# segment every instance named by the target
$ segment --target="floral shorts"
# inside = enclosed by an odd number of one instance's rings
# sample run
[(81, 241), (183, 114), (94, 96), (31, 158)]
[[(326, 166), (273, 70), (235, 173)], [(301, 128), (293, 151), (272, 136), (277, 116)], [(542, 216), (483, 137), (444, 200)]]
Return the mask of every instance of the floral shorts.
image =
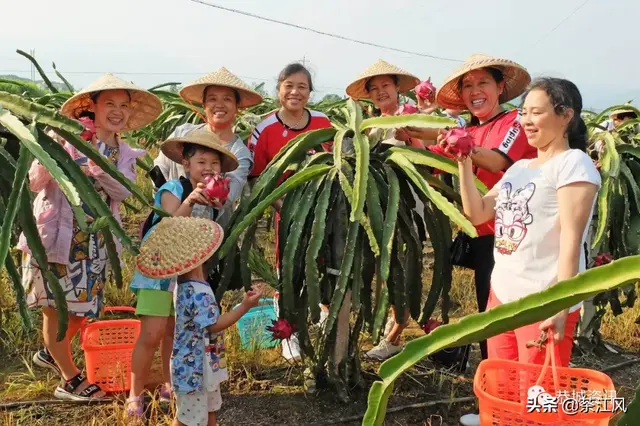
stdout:
[(176, 393), (176, 399), (177, 419), (182, 423), (189, 426), (208, 426), (208, 413), (217, 411), (221, 408), (222, 402), (221, 394), (219, 386), (213, 391), (208, 391), (189, 394)]

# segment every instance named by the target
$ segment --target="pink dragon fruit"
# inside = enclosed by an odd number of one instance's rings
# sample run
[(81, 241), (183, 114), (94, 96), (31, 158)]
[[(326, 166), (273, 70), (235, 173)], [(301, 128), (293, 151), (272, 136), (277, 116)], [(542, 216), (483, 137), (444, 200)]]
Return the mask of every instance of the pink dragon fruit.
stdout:
[(417, 96), (422, 99), (432, 101), (435, 99), (436, 87), (434, 86), (429, 77), (429, 79), (417, 85), (414, 90)]
[(397, 115), (403, 115), (414, 114), (419, 113), (418, 107), (412, 104), (404, 104), (400, 106), (398, 110)]
[(445, 145), (444, 151), (458, 158), (468, 156), (475, 146), (475, 142), (469, 133), (464, 128), (454, 128), (449, 130), (445, 133), (443, 141), (444, 141)]
[(601, 253), (597, 255), (594, 261), (594, 266), (596, 267), (605, 265), (610, 263), (614, 260), (611, 254), (607, 252), (608, 253)]
[(88, 117), (82, 117), (78, 120), (83, 124), (85, 129), (79, 136), (84, 140), (90, 142), (93, 138), (96, 132), (95, 122)]
[(422, 327), (422, 328), (425, 333), (426, 334), (430, 334), (433, 330), (443, 324), (442, 323), (442, 322), (433, 319), (429, 319)]
[(272, 325), (266, 328), (272, 335), (273, 340), (285, 340), (290, 338), (295, 330), (295, 326), (290, 324), (288, 320), (284, 319), (272, 320)]
[(215, 202), (222, 203), (227, 200), (230, 189), (230, 179), (219, 174), (211, 176), (207, 176), (205, 179), (205, 184), (204, 193), (206, 197)]

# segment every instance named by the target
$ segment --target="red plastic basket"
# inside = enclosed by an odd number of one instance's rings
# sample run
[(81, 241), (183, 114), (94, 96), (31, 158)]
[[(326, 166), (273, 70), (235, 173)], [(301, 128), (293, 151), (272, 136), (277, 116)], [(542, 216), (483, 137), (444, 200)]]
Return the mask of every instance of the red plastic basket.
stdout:
[[(590, 399), (588, 407), (576, 398), (580, 395), (595, 395), (610, 396), (615, 390), (613, 382), (606, 374), (588, 369), (556, 367), (554, 354), (558, 354), (553, 342), (553, 338), (549, 336), (544, 365), (537, 365), (497, 359), (483, 360), (478, 367), (474, 379), (474, 391), (479, 400), (480, 422), (482, 426), (492, 425), (501, 426), (534, 426), (551, 424), (566, 426), (588, 425), (592, 426), (609, 425), (609, 419), (613, 417), (612, 400), (604, 397), (599, 400)], [(538, 405), (538, 409), (532, 411), (529, 402), (529, 389), (533, 386), (541, 386), (551, 397), (566, 393), (568, 397), (556, 398), (557, 412), (547, 412)], [(552, 375), (546, 374), (550, 363)], [(562, 402), (571, 399), (570, 403)]]
[[(97, 384), (106, 392), (121, 392), (130, 390), (131, 363), (133, 350), (140, 331), (140, 321), (133, 319), (120, 319), (116, 320), (106, 320), (98, 321), (85, 325), (82, 332), (82, 347), (85, 353), (85, 362), (88, 381)], [(107, 307), (103, 312), (135, 312), (135, 308), (129, 307)]]

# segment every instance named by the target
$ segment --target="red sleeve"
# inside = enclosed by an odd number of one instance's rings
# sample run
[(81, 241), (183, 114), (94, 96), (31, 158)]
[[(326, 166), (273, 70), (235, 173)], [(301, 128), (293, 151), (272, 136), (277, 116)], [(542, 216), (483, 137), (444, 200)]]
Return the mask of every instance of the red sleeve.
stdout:
[(500, 124), (500, 129), (497, 135), (493, 138), (492, 149), (506, 156), (512, 163), (524, 158), (532, 158), (531, 154), (535, 153), (535, 149), (528, 144), (528, 140), (520, 122), (520, 115), (518, 111), (512, 111)]
[(264, 170), (269, 162), (268, 153), (268, 139), (266, 135), (266, 128), (256, 139), (256, 131), (253, 132), (249, 140), (249, 148), (253, 156), (253, 167), (248, 177), (258, 177)]

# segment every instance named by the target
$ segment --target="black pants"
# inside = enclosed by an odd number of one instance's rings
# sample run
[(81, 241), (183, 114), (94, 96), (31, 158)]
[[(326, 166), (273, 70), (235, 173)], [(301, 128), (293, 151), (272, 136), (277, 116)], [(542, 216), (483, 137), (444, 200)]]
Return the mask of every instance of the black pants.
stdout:
[[(494, 235), (482, 236), (471, 240), (471, 250), (474, 265), (476, 294), (479, 313), (486, 311), (490, 289), (491, 276), (494, 265), (494, 257), (493, 253), (494, 245)], [(484, 339), (480, 344), (482, 359), (488, 359), (487, 343)]]

